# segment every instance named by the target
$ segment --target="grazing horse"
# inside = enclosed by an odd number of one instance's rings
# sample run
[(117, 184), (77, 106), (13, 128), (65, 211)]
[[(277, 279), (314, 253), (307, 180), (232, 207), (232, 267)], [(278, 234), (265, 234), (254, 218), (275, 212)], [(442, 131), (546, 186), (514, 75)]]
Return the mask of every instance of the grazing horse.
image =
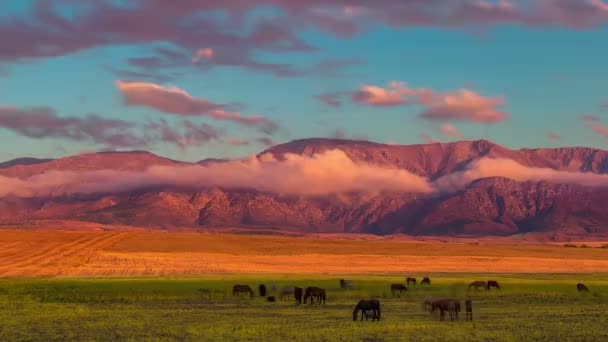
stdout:
[(317, 300), (317, 304), (321, 304), (321, 303), (325, 304), (326, 294), (324, 289), (317, 287), (307, 287), (305, 291), (304, 299), (304, 303), (307, 303), (308, 298), (310, 297), (311, 299), (311, 304), (313, 304), (313, 300), (315, 299)]
[(487, 287), (487, 283), (484, 281), (474, 281), (468, 285), (468, 289), (471, 289), (472, 287), (476, 289), (485, 288)]
[(431, 312), (433, 302), (440, 299), (445, 299), (442, 297), (425, 297), (423, 300), (422, 304), (422, 308), (426, 313), (426, 311)]
[(250, 286), (248, 285), (234, 285), (232, 291), (233, 296), (237, 296), (241, 293), (249, 293), (251, 298), (252, 297), (254, 296), (253, 292)]
[(360, 300), (356, 306), (353, 311), (353, 321), (356, 321), (358, 317), (358, 311), (362, 311), (361, 317), (361, 321), (363, 321), (364, 316), (366, 321), (368, 320), (368, 311), (372, 311), (372, 321), (378, 320), (379, 322), (381, 316), (380, 301), (376, 299), (372, 299), (370, 300)]
[(458, 314), (461, 310), (460, 302), (456, 299), (448, 298), (435, 299), (437, 300), (432, 301), (431, 308), (431, 312), (435, 312), (436, 308), (440, 310), (440, 320), (443, 321), (445, 316), (445, 312), (448, 311), (451, 321), (458, 320)]
[(420, 284), (423, 285), (431, 285), (431, 281), (429, 277), (425, 277), (425, 279), (424, 277)]
[(353, 281), (351, 280), (340, 279), (340, 288), (343, 289), (352, 289), (354, 288), (353, 283)]
[(466, 318), (466, 321), (473, 321), (472, 302), (472, 301), (470, 297), (467, 297), (466, 301), (465, 299)]
[(298, 304), (302, 304), (303, 289), (300, 287), (294, 287), (294, 295), (295, 299)]
[(407, 277), (406, 279), (406, 283), (409, 287), (410, 283), (410, 282), (414, 285), (416, 285), (416, 278)]
[(285, 300), (286, 298), (290, 297), (294, 294), (295, 290), (295, 287), (293, 286), (284, 286), (279, 292), (279, 297), (281, 300)]
[(487, 283), (487, 290), (489, 290), (494, 287), (494, 288), (501, 289), (501, 288), (497, 281), (492, 280), (488, 280)]
[(577, 290), (579, 293), (584, 292), (589, 292), (589, 291), (588, 287), (585, 284), (579, 283), (575, 286), (577, 286)]
[(260, 297), (265, 297), (266, 295), (267, 290), (265, 285), (264, 284), (260, 284), (259, 287), (259, 291)]
[(394, 297), (395, 295), (396, 294), (394, 293), (399, 292), (399, 296), (403, 293), (407, 291), (407, 287), (405, 285), (401, 284), (392, 284), (391, 287), (391, 292)]

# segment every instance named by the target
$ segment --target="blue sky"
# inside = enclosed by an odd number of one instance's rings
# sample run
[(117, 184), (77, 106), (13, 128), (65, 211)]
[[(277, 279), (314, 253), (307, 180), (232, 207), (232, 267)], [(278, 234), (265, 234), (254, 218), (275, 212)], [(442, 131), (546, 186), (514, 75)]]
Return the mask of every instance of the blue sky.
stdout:
[[(462, 8), (454, 9), (454, 2), (433, 0), (433, 7), (424, 4), (425, 13), (441, 13), (423, 24), (395, 24), (384, 18), (383, 2), (376, 6), (358, 5), (353, 13), (341, 11), (349, 2), (338, 0), (314, 3), (304, 9), (297, 6), (303, 1), (253, 1), (237, 11), (238, 2), (203, 0), (194, 8), (155, 9), (153, 0), (145, 4), (110, 1), (92, 1), (90, 10), (72, 16), (69, 0), (34, 1), (10, 0), (0, 3), (0, 36), (8, 37), (0, 50), (0, 147), (0, 161), (24, 156), (55, 157), (105, 149), (144, 149), (176, 159), (198, 160), (210, 157), (240, 157), (266, 148), (259, 138), (280, 142), (307, 137), (332, 137), (338, 131), (346, 137), (366, 137), (373, 141), (406, 144), (421, 143), (425, 134), (439, 141), (486, 138), (513, 148), (580, 145), (606, 148), (608, 120), (601, 104), (608, 98), (608, 69), (605, 60), (608, 55), (608, 12), (599, 1), (577, 1), (587, 25), (571, 17), (546, 15), (545, 8), (528, 7), (517, 2), (488, 2), (481, 21), (475, 2), (461, 1)], [(272, 132), (261, 132), (257, 126), (216, 118), (218, 113), (202, 109), (186, 114), (164, 109), (143, 100), (130, 98), (115, 85), (118, 80), (161, 87), (165, 90), (178, 87), (200, 103), (205, 100), (242, 116), (260, 116), (278, 125)], [(434, 94), (430, 104), (415, 95), (404, 103), (375, 105), (354, 98), (366, 85), (387, 89), (390, 81), (406, 82), (407, 89), (429, 88)], [(508, 118), (492, 122), (481, 122), (465, 108), (446, 106), (442, 99), (465, 88), (484, 98), (503, 100), (491, 110), (508, 114)], [(145, 136), (146, 144), (111, 144), (107, 138), (113, 131), (100, 138), (81, 124), (59, 119), (83, 118), (92, 113), (101, 118), (122, 120), (126, 127), (119, 132)], [(125, 71), (143, 71), (128, 63), (129, 58), (158, 57), (157, 47), (165, 47), (189, 58), (162, 59), (171, 66), (150, 68), (137, 75)], [(213, 128), (218, 133), (196, 140), (182, 128), (184, 120)], [(288, 77), (254, 65), (258, 62), (281, 64), (299, 72)], [(164, 122), (181, 137), (166, 139), (146, 125), (150, 122)], [(315, 95), (337, 93), (342, 106), (335, 108), (316, 100)], [(252, 39), (259, 17), (273, 17), (260, 40)], [(190, 59), (199, 47), (213, 50), (214, 56), (194, 65)], [(347, 34), (319, 26), (319, 20), (332, 24), (346, 22), (354, 31)], [(207, 21), (190, 25), (192, 12), (213, 18), (215, 27), (206, 32)], [(446, 10), (466, 13), (458, 24), (447, 22)], [(309, 47), (280, 52), (280, 46), (302, 41)], [(122, 27), (115, 21), (133, 14), (133, 25)], [(426, 110), (440, 115), (443, 120), (427, 119), (420, 114)], [(574, 3), (567, 0), (549, 2), (558, 9)], [(461, 133), (447, 135), (440, 130), (448, 124)], [(582, 121), (582, 114), (594, 114), (600, 121)], [(223, 34), (244, 37), (233, 45)], [(69, 129), (53, 126), (58, 122), (69, 122)], [(415, 1), (402, 11), (417, 11)], [(154, 19), (168, 24), (165, 28), (155, 25)], [(549, 131), (559, 135), (559, 139), (548, 137)], [(243, 12), (245, 19), (229, 16)], [(318, 17), (318, 13), (330, 13), (329, 17)], [(94, 23), (100, 16), (108, 21)], [(44, 7), (57, 17), (40, 10)], [(119, 10), (129, 8), (127, 15)]]

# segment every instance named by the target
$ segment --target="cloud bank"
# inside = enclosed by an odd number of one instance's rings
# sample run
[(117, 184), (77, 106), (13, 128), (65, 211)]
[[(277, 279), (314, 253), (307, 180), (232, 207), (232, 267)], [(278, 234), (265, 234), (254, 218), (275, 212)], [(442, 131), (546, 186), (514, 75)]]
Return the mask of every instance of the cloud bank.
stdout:
[(520, 182), (531, 181), (546, 181), (563, 184), (576, 184), (586, 186), (608, 186), (608, 175), (577, 172), (567, 172), (544, 168), (530, 168), (508, 159), (481, 159), (473, 162), (463, 171), (452, 173), (433, 182), (404, 170), (353, 162), (343, 151), (333, 150), (310, 157), (288, 154), (281, 160), (276, 160), (269, 154), (242, 160), (207, 165), (153, 166), (142, 172), (134, 172), (107, 170), (75, 172), (53, 171), (23, 179), (0, 176), (0, 196), (37, 197), (49, 197), (79, 194), (109, 194), (122, 193), (154, 187), (201, 189), (213, 187), (255, 189), (266, 192), (289, 195), (324, 195), (354, 192), (408, 192), (429, 194), (459, 191), (476, 180), (489, 177), (506, 177)]

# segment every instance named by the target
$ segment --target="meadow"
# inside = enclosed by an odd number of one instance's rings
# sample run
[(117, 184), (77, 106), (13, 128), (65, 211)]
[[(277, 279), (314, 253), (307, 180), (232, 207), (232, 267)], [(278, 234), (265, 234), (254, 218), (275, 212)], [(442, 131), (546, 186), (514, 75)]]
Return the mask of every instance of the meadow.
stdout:
[[(353, 290), (340, 290), (337, 275), (284, 275), (268, 274), (236, 275), (219, 274), (200, 277), (96, 278), (0, 278), (0, 340), (23, 341), (41, 340), (50, 341), (82, 340), (93, 341), (121, 340), (236, 341), (439, 341), (527, 341), (531, 340), (562, 341), (599, 341), (608, 339), (608, 274), (475, 274), (434, 273), (416, 274), (418, 278), (428, 275), (432, 280), (432, 286), (411, 286), (406, 294), (399, 298), (390, 296), (390, 283), (404, 282), (403, 276), (349, 275), (356, 285)], [(230, 292), (232, 284), (249, 284), (257, 291), (257, 284), (276, 281), (278, 287), (288, 284), (302, 286), (315, 285), (328, 289), (327, 303), (323, 305), (297, 304), (292, 301), (270, 303), (258, 296), (233, 297)], [(474, 322), (465, 322), (463, 312), (459, 322), (440, 322), (437, 317), (421, 311), (421, 300), (426, 296), (454, 296), (463, 299), (468, 293), (474, 301)], [(352, 309), (360, 298), (378, 297), (382, 303), (382, 318), (380, 322), (352, 322)], [(503, 290), (467, 292), (466, 283), (476, 279), (500, 281)], [(582, 280), (591, 288), (588, 294), (578, 294), (574, 284)]]
[(567, 248), (562, 245), (532, 244), (515, 240), (497, 241), (454, 240), (449, 242), (433, 241), (416, 241), (389, 237), (383, 238), (368, 236), (261, 236), (199, 233), (49, 231), (0, 230), (0, 277), (65, 276), (74, 277), (125, 276), (202, 276), (213, 273), (326, 274), (401, 274), (412, 272), (570, 273), (574, 272), (597, 273), (608, 272), (608, 248)]

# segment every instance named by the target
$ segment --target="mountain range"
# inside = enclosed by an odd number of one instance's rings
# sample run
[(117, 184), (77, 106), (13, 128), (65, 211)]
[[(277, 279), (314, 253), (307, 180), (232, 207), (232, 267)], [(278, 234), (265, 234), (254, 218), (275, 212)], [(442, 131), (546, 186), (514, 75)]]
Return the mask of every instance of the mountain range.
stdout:
[[(123, 192), (28, 196), (6, 195), (0, 198), (0, 224), (26, 226), (33, 221), (71, 220), (154, 229), (203, 229), (211, 227), (244, 227), (254, 229), (269, 228), (310, 233), (337, 233), (404, 234), (418, 236), (508, 236), (526, 234), (540, 234), (554, 239), (585, 238), (608, 235), (608, 211), (604, 209), (608, 200), (608, 188), (600, 184), (580, 184), (552, 179), (523, 179), (506, 174), (501, 176), (480, 177), (453, 191), (445, 192), (371, 191), (307, 195), (278, 193), (240, 186), (236, 187), (212, 186), (200, 188), (149, 186)], [(510, 160), (525, 168), (551, 170), (568, 174), (602, 175), (608, 173), (608, 151), (579, 147), (512, 150), (485, 140), (415, 145), (392, 145), (361, 141), (330, 139), (302, 139), (272, 147), (256, 155), (259, 160), (272, 156), (278, 161), (285, 160), (289, 154), (312, 158), (329, 151), (340, 150), (355, 163), (405, 171), (432, 182), (468, 170), (474, 162), (486, 159)], [(194, 166), (202, 167), (231, 162), (223, 159), (207, 159), (194, 164), (160, 157), (144, 151), (92, 153), (57, 159), (22, 158), (0, 164), (0, 178), (27, 182), (40, 175), (56, 171), (80, 172), (106, 170), (140, 172), (155, 166)]]

